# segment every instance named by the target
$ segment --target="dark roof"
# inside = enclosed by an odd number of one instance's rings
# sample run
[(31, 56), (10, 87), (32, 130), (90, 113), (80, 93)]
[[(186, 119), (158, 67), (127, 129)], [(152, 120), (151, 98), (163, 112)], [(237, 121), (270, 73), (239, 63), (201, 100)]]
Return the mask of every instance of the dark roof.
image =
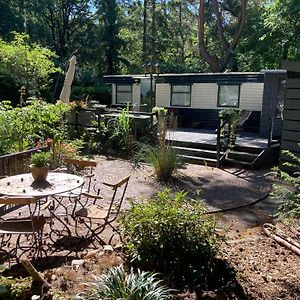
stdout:
[[(256, 82), (264, 82), (264, 78), (265, 72), (256, 72), (258, 73), (250, 72), (238, 73), (192, 73), (170, 74), (160, 74), (155, 76), (156, 80), (156, 83), (186, 84), (197, 83), (233, 83)], [(127, 84), (131, 84), (136, 82), (140, 82), (141, 78), (151, 78), (148, 76), (143, 75), (108, 75), (104, 76), (104, 83)]]
[(163, 74), (159, 76), (156, 80), (157, 83), (185, 84), (192, 83), (232, 83), (255, 82), (264, 82), (264, 73), (204, 73), (202, 74)]
[(123, 84), (132, 84), (136, 82), (137, 82), (141, 81), (132, 77), (134, 76), (130, 75), (111, 75), (107, 76), (104, 76), (103, 78), (105, 83)]

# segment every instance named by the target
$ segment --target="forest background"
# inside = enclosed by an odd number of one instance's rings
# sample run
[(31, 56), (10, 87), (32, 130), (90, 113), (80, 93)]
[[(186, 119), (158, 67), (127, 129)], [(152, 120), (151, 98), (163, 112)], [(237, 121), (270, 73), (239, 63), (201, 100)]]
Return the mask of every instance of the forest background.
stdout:
[[(103, 86), (102, 78), (103, 74), (132, 74), (143, 73), (143, 66), (151, 61), (159, 63), (161, 73), (210, 72), (239, 71), (243, 72), (258, 71), (265, 69), (279, 69), (282, 59), (300, 60), (300, 0), (294, 0), (164, 0), (144, 0), (140, 1), (114, 0), (0, 0), (0, 89), (2, 93), (1, 99), (17, 97), (9, 94), (13, 90), (17, 92), (21, 85), (19, 77), (29, 72), (29, 65), (35, 60), (34, 56), (26, 55), (26, 49), (43, 49), (45, 57), (49, 58), (54, 64), (39, 71), (42, 75), (45, 71), (50, 77), (48, 84), (48, 95), (45, 88), (42, 95), (46, 98), (58, 97), (50, 94), (61, 75), (60, 70), (64, 70), (72, 53), (77, 52), (78, 62), (75, 81), (75, 85), (82, 87)], [(25, 47), (25, 59), (17, 63), (25, 69), (19, 67), (16, 75), (5, 64), (5, 59), (1, 58), (1, 52), (14, 51), (4, 47), (13, 44), (14, 50), (18, 46)], [(27, 35), (19, 35), (15, 33), (24, 33)], [(34, 68), (31, 73), (38, 72)], [(39, 64), (44, 64), (42, 59)]]

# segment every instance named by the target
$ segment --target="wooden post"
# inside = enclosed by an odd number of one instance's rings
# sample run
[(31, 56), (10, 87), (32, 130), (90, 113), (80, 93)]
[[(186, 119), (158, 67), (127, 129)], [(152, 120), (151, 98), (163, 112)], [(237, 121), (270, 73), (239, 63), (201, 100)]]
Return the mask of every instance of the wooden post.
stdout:
[(219, 116), (219, 120), (217, 132), (217, 146), (216, 144), (217, 152), (217, 168), (220, 168), (221, 167), (220, 162), (220, 142), (221, 126), (221, 120), (222, 120)]
[(268, 146), (270, 149), (272, 142), (273, 128), (273, 124), (274, 120), (271, 116), (269, 119), (268, 137)]
[(31, 277), (32, 277), (33, 281), (37, 282), (41, 282), (45, 287), (50, 288), (50, 284), (46, 281), (45, 281), (34, 267), (30, 262), (28, 259), (24, 259), (22, 260), (21, 261), (22, 265), (24, 266)]

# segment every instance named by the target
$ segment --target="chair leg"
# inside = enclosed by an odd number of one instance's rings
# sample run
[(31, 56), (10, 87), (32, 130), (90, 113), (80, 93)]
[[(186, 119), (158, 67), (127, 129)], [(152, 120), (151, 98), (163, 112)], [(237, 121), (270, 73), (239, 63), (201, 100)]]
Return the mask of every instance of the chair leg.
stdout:
[(102, 246), (106, 245), (106, 242), (99, 236), (105, 229), (106, 223), (101, 225), (96, 228), (93, 228), (92, 225), (92, 220), (84, 220), (83, 218), (79, 218), (80, 222), (85, 226), (88, 231), (85, 237), (82, 238), (91, 240), (95, 247), (95, 245), (93, 241), (95, 240)]
[(11, 260), (16, 258), (16, 247), (15, 247), (11, 249), (11, 244), (10, 239), (11, 241), (12, 235), (10, 234), (3, 234), (0, 239), (0, 251), (1, 255), (0, 259), (0, 263), (8, 262), (10, 265)]
[(111, 227), (113, 232), (109, 240), (109, 244), (111, 245), (112, 240), (115, 235), (118, 235), (121, 243), (122, 241), (122, 237), (119, 231), (116, 227), (111, 224), (113, 223), (108, 223), (108, 227), (109, 226)]
[(29, 258), (39, 258), (43, 257), (43, 252), (47, 258), (47, 254), (43, 246), (43, 238), (42, 240), (43, 235), (43, 231), (39, 232), (32, 233), (25, 235), (25, 236), (26, 239), (28, 243), (27, 245), (23, 245), (24, 241), (21, 241), (21, 239), (24, 235), (18, 235), (16, 242), (16, 257), (17, 261), (19, 261), (21, 257), (27, 253)]

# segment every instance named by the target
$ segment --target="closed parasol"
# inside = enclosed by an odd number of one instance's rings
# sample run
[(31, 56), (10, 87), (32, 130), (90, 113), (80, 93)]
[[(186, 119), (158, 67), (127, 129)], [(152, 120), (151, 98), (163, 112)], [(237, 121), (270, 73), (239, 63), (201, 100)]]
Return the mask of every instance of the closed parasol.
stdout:
[(76, 60), (76, 56), (74, 55), (73, 54), (71, 58), (69, 61), (69, 66), (66, 74), (64, 83), (60, 96), (60, 101), (67, 103), (69, 102), (70, 98), (71, 91), (71, 87), (73, 80), (75, 72)]

